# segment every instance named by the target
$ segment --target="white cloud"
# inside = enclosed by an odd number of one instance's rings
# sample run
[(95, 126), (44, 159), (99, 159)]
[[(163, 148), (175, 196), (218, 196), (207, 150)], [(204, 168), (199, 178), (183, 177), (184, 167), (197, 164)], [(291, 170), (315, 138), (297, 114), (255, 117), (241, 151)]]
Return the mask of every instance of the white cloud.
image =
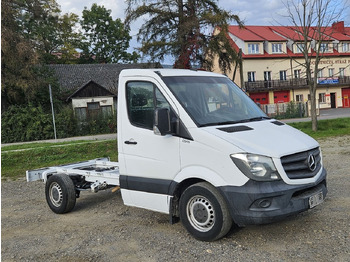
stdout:
[(125, 15), (126, 3), (122, 0), (87, 0), (89, 1), (83, 0), (56, 0), (57, 2), (61, 7), (63, 13), (65, 13), (69, 12), (74, 13), (80, 16), (80, 18), (85, 7), (87, 7), (89, 10), (94, 2), (95, 3), (102, 6), (102, 5), (107, 9), (112, 10), (111, 14), (114, 19), (119, 18), (123, 20)]

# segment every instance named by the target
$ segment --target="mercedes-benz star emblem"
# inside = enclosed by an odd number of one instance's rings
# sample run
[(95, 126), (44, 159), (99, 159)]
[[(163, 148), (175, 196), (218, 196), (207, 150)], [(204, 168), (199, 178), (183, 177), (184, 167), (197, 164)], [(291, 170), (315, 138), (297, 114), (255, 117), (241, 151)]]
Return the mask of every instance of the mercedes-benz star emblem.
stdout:
[(308, 164), (309, 170), (313, 172), (316, 168), (316, 163), (315, 158), (313, 154), (310, 154), (308, 157)]

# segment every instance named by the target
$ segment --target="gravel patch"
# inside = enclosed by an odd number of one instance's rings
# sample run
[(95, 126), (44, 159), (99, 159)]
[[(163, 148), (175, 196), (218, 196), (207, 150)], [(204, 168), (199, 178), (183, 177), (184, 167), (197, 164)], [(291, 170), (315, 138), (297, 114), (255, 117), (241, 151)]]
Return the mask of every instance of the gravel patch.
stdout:
[(350, 135), (320, 140), (325, 166), (328, 172), (328, 195), (324, 203), (311, 210), (277, 223), (260, 226), (250, 226), (233, 230), (227, 237), (215, 242), (200, 242), (191, 237), (180, 223), (170, 226), (167, 215), (146, 210), (124, 206), (119, 192), (113, 193), (109, 190), (97, 193), (83, 192), (72, 212), (64, 215), (54, 214), (48, 207), (45, 200), (45, 184), (39, 181), (27, 183), (24, 178), (16, 181), (2, 181), (1, 188), (1, 261), (182, 261), (328, 261), (350, 261)]

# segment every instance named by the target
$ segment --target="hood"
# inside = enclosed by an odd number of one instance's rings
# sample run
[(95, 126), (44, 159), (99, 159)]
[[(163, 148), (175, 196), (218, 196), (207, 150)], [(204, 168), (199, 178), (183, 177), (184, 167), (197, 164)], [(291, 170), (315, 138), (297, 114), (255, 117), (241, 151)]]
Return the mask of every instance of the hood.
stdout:
[(263, 121), (251, 122), (232, 125), (209, 127), (204, 127), (202, 130), (222, 139), (241, 149), (244, 152), (263, 155), (278, 158), (282, 156), (308, 150), (316, 147), (320, 145), (315, 140), (304, 133), (281, 122), (274, 120), (265, 120)]

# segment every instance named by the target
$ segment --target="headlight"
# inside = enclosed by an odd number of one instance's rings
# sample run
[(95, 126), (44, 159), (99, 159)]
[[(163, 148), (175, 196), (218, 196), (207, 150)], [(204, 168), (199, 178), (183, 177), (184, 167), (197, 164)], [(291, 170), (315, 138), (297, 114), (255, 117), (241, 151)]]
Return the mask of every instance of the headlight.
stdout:
[(244, 175), (251, 179), (258, 181), (273, 181), (281, 179), (272, 160), (272, 158), (260, 155), (240, 153), (230, 155), (231, 158), (236, 165)]

